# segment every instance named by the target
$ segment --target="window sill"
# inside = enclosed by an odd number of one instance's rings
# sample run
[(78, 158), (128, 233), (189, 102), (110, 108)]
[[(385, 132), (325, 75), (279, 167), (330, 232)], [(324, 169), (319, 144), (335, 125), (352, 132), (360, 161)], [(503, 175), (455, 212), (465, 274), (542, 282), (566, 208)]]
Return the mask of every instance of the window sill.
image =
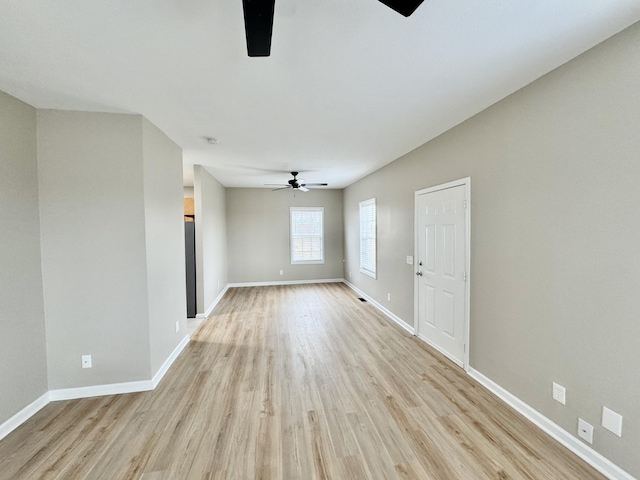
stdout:
[(376, 273), (372, 273), (372, 272), (366, 270), (360, 269), (360, 273), (362, 273), (375, 279), (377, 279), (377, 277)]

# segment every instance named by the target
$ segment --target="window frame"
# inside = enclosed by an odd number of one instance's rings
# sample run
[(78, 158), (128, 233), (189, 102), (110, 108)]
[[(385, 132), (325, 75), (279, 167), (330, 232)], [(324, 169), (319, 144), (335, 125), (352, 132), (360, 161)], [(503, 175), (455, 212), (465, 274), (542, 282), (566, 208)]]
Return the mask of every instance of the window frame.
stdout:
[[(360, 272), (377, 280), (377, 210), (376, 197), (360, 202), (359, 203), (359, 270)], [(373, 207), (373, 239), (374, 243), (373, 252), (373, 270), (370, 269), (368, 265), (364, 265), (364, 257), (363, 246), (370, 237), (365, 238), (365, 227), (363, 224), (363, 210), (372, 207)]]
[[(325, 264), (325, 250), (324, 245), (325, 241), (324, 228), (324, 207), (290, 207), (289, 223), (290, 231), (289, 239), (290, 241), (290, 261), (291, 265), (304, 265)], [(320, 247), (321, 259), (310, 259), (294, 260), (294, 240), (293, 217), (295, 211), (315, 211), (320, 212), (320, 226), (321, 230), (320, 237)], [(294, 237), (302, 237), (302, 235), (297, 235)]]

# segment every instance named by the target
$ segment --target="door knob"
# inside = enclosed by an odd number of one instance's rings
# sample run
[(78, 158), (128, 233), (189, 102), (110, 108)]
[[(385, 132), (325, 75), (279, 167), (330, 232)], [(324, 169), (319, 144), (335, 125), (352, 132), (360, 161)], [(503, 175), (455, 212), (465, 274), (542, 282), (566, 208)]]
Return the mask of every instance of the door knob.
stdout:
[(418, 276), (422, 276), (423, 275), (421, 271), (417, 271), (419, 272), (416, 272), (417, 277)]

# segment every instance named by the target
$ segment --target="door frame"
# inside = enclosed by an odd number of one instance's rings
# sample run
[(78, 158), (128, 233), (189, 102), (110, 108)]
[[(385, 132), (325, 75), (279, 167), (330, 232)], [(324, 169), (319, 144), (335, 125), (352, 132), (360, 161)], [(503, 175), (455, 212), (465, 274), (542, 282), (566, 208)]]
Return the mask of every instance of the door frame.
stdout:
[[(466, 177), (461, 179), (430, 187), (415, 191), (414, 196), (414, 274), (417, 273), (416, 266), (419, 256), (419, 234), (418, 223), (419, 219), (418, 204), (420, 195), (431, 193), (459, 186), (465, 186), (465, 271), (466, 275), (465, 290), (464, 337), (465, 346), (464, 349), (464, 358), (462, 368), (467, 372), (469, 371), (470, 341), (470, 294), (471, 280), (470, 269), (471, 251), (470, 247), (471, 229), (470, 215), (471, 209), (471, 177)], [(416, 274), (414, 277), (414, 335), (418, 336), (419, 330), (419, 280)], [(422, 338), (418, 337), (437, 350), (448, 358), (450, 358), (448, 354), (432, 343)]]

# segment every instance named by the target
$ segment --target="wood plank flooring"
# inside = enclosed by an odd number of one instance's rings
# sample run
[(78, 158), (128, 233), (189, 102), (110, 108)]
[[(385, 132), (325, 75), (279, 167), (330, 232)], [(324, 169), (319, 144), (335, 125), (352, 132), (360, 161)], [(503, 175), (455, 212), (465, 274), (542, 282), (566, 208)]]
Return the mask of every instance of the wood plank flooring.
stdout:
[(361, 301), (343, 284), (238, 288), (229, 290), (208, 321), (203, 324), (155, 391), (51, 403), (0, 443), (0, 479), (133, 479), (137, 480), (210, 479), (596, 479), (605, 478), (517, 414), (465, 375), (463, 371), (388, 320), (370, 305)]

